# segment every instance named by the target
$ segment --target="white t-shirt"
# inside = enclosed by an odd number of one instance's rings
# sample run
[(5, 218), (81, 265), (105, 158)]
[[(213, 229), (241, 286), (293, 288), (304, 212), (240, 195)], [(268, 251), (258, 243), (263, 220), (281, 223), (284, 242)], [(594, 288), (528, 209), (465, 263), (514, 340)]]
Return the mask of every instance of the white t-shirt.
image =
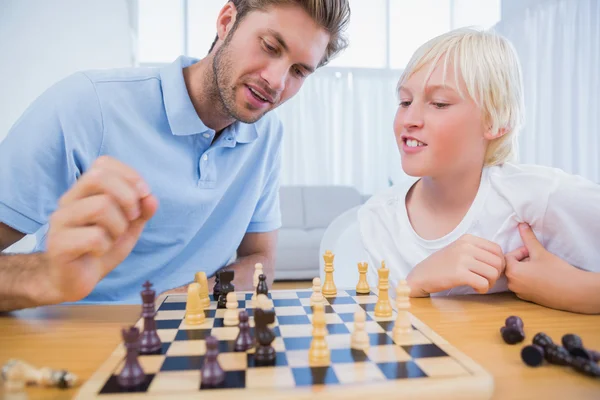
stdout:
[[(525, 222), (531, 225), (536, 236), (546, 249), (572, 265), (584, 270), (600, 272), (600, 185), (578, 176), (568, 174), (561, 170), (547, 167), (506, 163), (501, 166), (494, 166), (484, 168), (476, 197), (468, 212), (451, 233), (434, 240), (425, 240), (414, 231), (408, 217), (405, 202), (406, 195), (417, 179), (391, 188), (374, 196), (358, 210), (358, 221), (363, 244), (370, 259), (369, 267), (380, 266), (382, 260), (390, 270), (390, 285), (395, 288), (400, 280), (405, 278), (413, 267), (434, 253), (444, 248), (465, 234), (470, 234), (498, 243), (505, 254), (523, 245), (518, 229), (518, 223)], [(472, 288), (462, 286), (436, 294), (440, 295), (476, 293)], [(507, 282), (504, 274), (489, 292), (507, 291)]]

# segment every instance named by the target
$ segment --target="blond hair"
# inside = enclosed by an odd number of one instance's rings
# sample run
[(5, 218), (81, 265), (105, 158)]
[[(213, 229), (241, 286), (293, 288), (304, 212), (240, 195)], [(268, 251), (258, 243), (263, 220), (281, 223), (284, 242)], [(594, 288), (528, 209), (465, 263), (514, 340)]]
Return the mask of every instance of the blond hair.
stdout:
[[(253, 11), (264, 11), (270, 7), (275, 6), (282, 6), (295, 5), (300, 7), (321, 27), (330, 35), (330, 39), (325, 54), (318, 67), (324, 66), (334, 57), (348, 46), (348, 41), (345, 35), (345, 31), (349, 23), (351, 14), (349, 0), (228, 0), (236, 6), (237, 13), (236, 20), (231, 33), (233, 33), (239, 24), (247, 14)], [(218, 39), (218, 35), (209, 49), (210, 54)]]
[[(398, 87), (425, 65), (430, 64), (426, 83), (439, 61), (443, 58), (443, 81), (445, 82), (447, 69), (452, 62), (456, 80), (462, 75), (468, 94), (480, 108), (485, 122), (494, 136), (504, 130), (504, 134), (489, 143), (483, 165), (497, 165), (517, 157), (517, 135), (524, 121), (524, 103), (522, 87), (522, 73), (517, 54), (512, 44), (505, 38), (491, 31), (479, 30), (471, 28), (462, 28), (448, 32), (428, 41), (415, 52), (399, 80)], [(460, 95), (464, 98), (460, 85), (456, 82)]]

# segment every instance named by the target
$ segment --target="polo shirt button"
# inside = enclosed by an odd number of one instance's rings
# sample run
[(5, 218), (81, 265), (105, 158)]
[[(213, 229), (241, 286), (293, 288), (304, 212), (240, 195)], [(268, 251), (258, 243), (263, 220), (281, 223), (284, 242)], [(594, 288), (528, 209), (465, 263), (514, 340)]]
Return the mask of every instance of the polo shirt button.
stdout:
[(205, 154), (203, 157), (204, 162), (205, 161), (208, 160), (208, 155)]
[(210, 134), (209, 133), (205, 133), (202, 135), (206, 138), (209, 138), (210, 136)]

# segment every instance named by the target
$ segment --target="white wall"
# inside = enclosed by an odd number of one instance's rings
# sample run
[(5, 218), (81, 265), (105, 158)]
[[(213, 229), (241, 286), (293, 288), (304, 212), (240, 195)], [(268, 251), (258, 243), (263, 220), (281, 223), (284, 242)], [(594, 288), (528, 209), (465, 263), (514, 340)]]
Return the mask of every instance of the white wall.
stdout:
[[(131, 12), (135, 4), (135, 0), (0, 0), (0, 142), (4, 139), (10, 128), (32, 101), (55, 82), (79, 70), (130, 66), (134, 64), (134, 53), (135, 45), (133, 33), (130, 26), (135, 24), (135, 13)], [(16, 252), (28, 250), (34, 241), (30, 236), (7, 250)]]

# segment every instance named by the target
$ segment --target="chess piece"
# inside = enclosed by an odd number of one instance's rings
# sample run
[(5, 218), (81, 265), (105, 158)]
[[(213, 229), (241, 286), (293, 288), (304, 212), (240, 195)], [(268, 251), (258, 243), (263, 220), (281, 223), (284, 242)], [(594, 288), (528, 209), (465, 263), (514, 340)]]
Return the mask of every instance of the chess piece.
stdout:
[(573, 357), (569, 353), (564, 347), (553, 344), (548, 344), (544, 349), (545, 354), (545, 358), (550, 364), (559, 365), (569, 365), (573, 362)]
[(262, 274), (260, 275), (259, 276), (259, 283), (258, 283), (256, 291), (257, 295), (262, 294), (263, 294), (268, 297), (268, 287), (266, 281), (266, 275)]
[(200, 295), (199, 297), (200, 286), (198, 282), (193, 282), (188, 285), (188, 293), (187, 298), (185, 318), (186, 324), (191, 325), (195, 325), (202, 324), (206, 320), (204, 309), (201, 304)]
[(213, 298), (216, 302), (219, 298), (221, 290), (221, 286), (219, 278), (219, 274), (218, 271), (215, 275), (215, 283), (213, 287)]
[(322, 366), (326, 366), (330, 364), (330, 352), (325, 338), (327, 334), (326, 321), (325, 313), (323, 304), (315, 304), (313, 312), (313, 322), (312, 320), (313, 329), (312, 334), (313, 338), (310, 347), (308, 356), (309, 360), (309, 364), (311, 367)]
[(218, 298), (218, 308), (225, 308), (227, 300), (227, 294), (234, 291), (234, 285), (231, 283), (234, 278), (234, 271), (229, 270), (220, 271), (218, 274), (220, 285), (220, 294)]
[(531, 345), (524, 346), (521, 352), (521, 357), (524, 363), (532, 367), (536, 367), (542, 365), (544, 358), (544, 349), (537, 345), (533, 344)]
[(195, 275), (195, 282), (200, 283), (200, 288), (199, 295), (201, 302), (201, 304), (204, 309), (208, 309), (210, 306), (210, 302), (208, 284), (207, 277), (205, 272), (197, 272)]
[(370, 340), (367, 332), (366, 331), (366, 312), (361, 308), (355, 312), (354, 317), (354, 323), (353, 332), (351, 338), (351, 348), (357, 350), (361, 350), (365, 351), (369, 348), (370, 344)]
[(0, 370), (1, 381), (3, 381), (4, 389), (10, 391), (18, 391), (24, 389), (25, 385), (30, 385), (32, 384), (45, 387), (57, 387), (62, 389), (72, 387), (79, 381), (77, 376), (65, 370), (55, 370), (47, 367), (37, 368), (23, 361), (16, 359), (9, 359)]
[(367, 279), (368, 263), (364, 262), (365, 263), (358, 263), (359, 279), (359, 280), (356, 287), (356, 293), (359, 294), (369, 294), (370, 292), (370, 288)]
[(238, 305), (237, 296), (235, 292), (229, 292), (227, 295), (226, 307), (227, 309), (224, 314), (224, 326), (233, 326), (238, 325), (239, 321), (238, 310)]
[(235, 340), (235, 345), (234, 350), (237, 352), (243, 352), (248, 350), (254, 346), (254, 340), (250, 333), (250, 326), (248, 321), (249, 319), (247, 311), (243, 310), (239, 312), (238, 320), (239, 318), (239, 331), (238, 335)]
[(148, 281), (143, 285), (145, 289), (140, 293), (143, 301), (142, 312), (142, 316), (144, 319), (144, 328), (141, 335), (140, 352), (142, 354), (152, 354), (161, 350), (162, 344), (157, 332), (155, 318), (156, 313), (155, 308), (155, 291), (151, 289), (152, 284)]
[(217, 387), (225, 381), (225, 373), (218, 361), (218, 340), (212, 336), (208, 336), (205, 341), (206, 347), (206, 351), (203, 365), (201, 369), (201, 387), (204, 388)]
[(271, 300), (265, 295), (261, 293), (257, 295), (255, 302), (255, 307), (253, 308), (259, 308), (263, 310), (269, 310), (273, 308), (273, 304)]
[(122, 335), (126, 349), (126, 353), (125, 362), (123, 367), (117, 378), (117, 381), (119, 385), (125, 388), (131, 388), (136, 387), (142, 384), (146, 378), (138, 359), (140, 343), (140, 336), (139, 329), (133, 326), (128, 329), (122, 329)]
[(315, 277), (313, 280), (313, 292), (310, 298), (310, 306), (314, 306), (316, 304), (324, 304), (324, 298), (321, 290), (321, 281), (319, 277)]
[(377, 270), (379, 279), (378, 290), (378, 299), (376, 303), (374, 313), (375, 317), (387, 318), (392, 316), (393, 312), (390, 302), (389, 297), (389, 270), (386, 266), (384, 261), (382, 261), (381, 268)]
[(552, 339), (546, 334), (542, 332), (538, 332), (534, 337), (533, 336), (532, 343), (537, 345), (544, 349), (549, 345), (553, 343)]
[(600, 353), (585, 348), (580, 337), (574, 334), (565, 334), (562, 338), (562, 343), (564, 348), (574, 357), (579, 357), (597, 362), (600, 361)]
[(410, 288), (405, 280), (401, 280), (396, 289), (396, 298), (397, 316), (393, 330), (393, 338), (396, 343), (400, 343), (404, 337), (412, 332), (412, 324), (410, 319), (410, 315), (408, 311), (410, 307), (410, 302), (409, 298), (410, 292)]
[(274, 365), (276, 360), (276, 353), (271, 344), (275, 338), (273, 331), (267, 326), (275, 322), (275, 314), (273, 310), (264, 310), (257, 308), (254, 312), (256, 339), (258, 343), (255, 354), (255, 361), (256, 365), (264, 366), (267, 365)]
[(600, 377), (600, 366), (592, 360), (581, 357), (574, 357), (570, 364), (570, 366), (578, 372), (593, 377)]
[(334, 254), (328, 249), (323, 256), (325, 263), (324, 272), (325, 270), (325, 281), (323, 285), (322, 292), (325, 297), (329, 297), (336, 296), (337, 292), (336, 286), (335, 286), (333, 278), (334, 267), (333, 266)]
[(504, 341), (508, 344), (515, 344), (523, 341), (525, 337), (522, 319), (516, 316), (509, 316), (505, 321), (505, 326), (501, 327), (500, 331)]
[(251, 300), (254, 301), (256, 300), (257, 291), (257, 287), (259, 283), (259, 276), (264, 273), (263, 272), (263, 264), (261, 263), (256, 263), (255, 265), (255, 269), (253, 277), (253, 285), (254, 289), (255, 289)]

